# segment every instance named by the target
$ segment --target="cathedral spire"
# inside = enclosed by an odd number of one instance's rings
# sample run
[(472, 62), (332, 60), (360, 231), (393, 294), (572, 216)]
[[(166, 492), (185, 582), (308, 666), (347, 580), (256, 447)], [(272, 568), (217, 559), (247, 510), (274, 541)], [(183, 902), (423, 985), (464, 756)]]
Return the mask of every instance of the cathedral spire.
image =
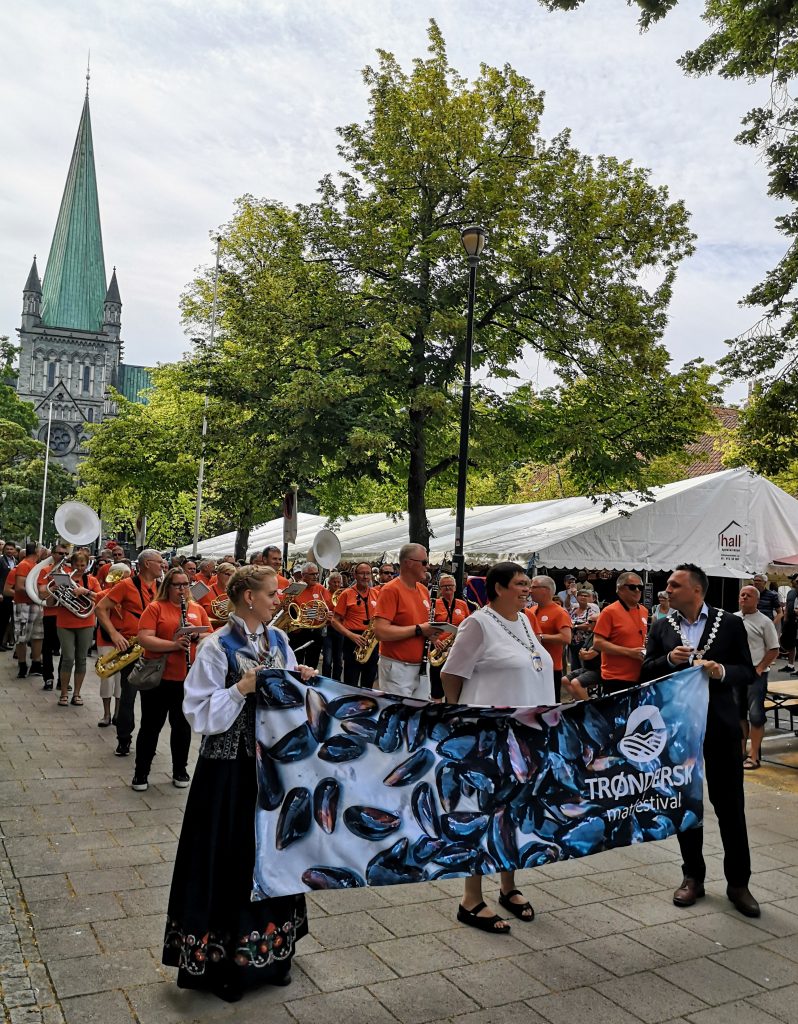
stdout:
[(38, 272), (36, 256), (34, 254), (32, 265), (25, 285), (23, 290), (24, 294), (28, 292), (41, 295), (42, 289)]
[(77, 135), (42, 285), (42, 320), (49, 326), (71, 328), (91, 332), (100, 332), (104, 316), (104, 298), (107, 293), (88, 94), (85, 98)]

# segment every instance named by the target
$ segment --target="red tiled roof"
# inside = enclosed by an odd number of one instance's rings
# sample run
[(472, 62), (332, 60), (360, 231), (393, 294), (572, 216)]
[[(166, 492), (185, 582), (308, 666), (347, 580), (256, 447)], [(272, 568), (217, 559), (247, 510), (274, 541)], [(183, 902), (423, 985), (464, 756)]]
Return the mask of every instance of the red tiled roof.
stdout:
[[(719, 438), (712, 433), (708, 433), (703, 435), (696, 441), (687, 447), (686, 451), (693, 459), (686, 468), (684, 478), (692, 478), (707, 474), (721, 471), (725, 468), (722, 463), (722, 450)], [(735, 429), (738, 423), (740, 414), (739, 409), (726, 407), (713, 407), (712, 411), (718, 422), (720, 427), (726, 429)]]

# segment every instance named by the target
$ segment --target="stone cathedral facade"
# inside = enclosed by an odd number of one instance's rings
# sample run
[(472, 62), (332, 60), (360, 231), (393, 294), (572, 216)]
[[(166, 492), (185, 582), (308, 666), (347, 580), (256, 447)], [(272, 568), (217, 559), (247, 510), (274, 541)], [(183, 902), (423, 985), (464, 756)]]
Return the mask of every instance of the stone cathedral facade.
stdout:
[(42, 279), (35, 256), (24, 288), (21, 325), (18, 331), (20, 350), (17, 391), (20, 398), (33, 404), (39, 419), (38, 439), (46, 442), (51, 404), (50, 453), (68, 471), (74, 472), (83, 453), (87, 424), (99, 422), (116, 411), (108, 393), (111, 385), (134, 401), (141, 401), (139, 392), (149, 384), (146, 368), (124, 364), (121, 331), (122, 306), (115, 267), (107, 283), (100, 220), (88, 94), (87, 90), (51, 247)]

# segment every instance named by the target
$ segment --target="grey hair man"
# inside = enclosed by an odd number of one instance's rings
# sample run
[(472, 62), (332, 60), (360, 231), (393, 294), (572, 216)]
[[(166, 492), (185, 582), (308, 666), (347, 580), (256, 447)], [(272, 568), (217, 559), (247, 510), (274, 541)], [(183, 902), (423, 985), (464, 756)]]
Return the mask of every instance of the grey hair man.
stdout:
[[(768, 617), (758, 610), (759, 592), (755, 586), (750, 585), (742, 587), (738, 596), (739, 610), (736, 614), (743, 619), (756, 678), (747, 684), (747, 694), (740, 694), (741, 714), (743, 766), (745, 770), (754, 770), (760, 767), (761, 746), (766, 723), (765, 702), (770, 667), (778, 655), (779, 639), (775, 625)], [(750, 734), (750, 755), (746, 756), (746, 748)]]
[(638, 683), (645, 651), (648, 623), (648, 612), (641, 604), (643, 588), (641, 577), (636, 572), (624, 571), (619, 574), (616, 581), (618, 600), (603, 609), (594, 628), (594, 648), (601, 653), (601, 689), (604, 694), (620, 691)]

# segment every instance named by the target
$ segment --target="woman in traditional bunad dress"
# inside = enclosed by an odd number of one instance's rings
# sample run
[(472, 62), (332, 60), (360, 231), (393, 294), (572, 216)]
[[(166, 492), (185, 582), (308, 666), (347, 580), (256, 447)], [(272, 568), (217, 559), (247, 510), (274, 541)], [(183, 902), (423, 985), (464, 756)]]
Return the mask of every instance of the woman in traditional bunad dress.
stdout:
[[(254, 822), (257, 797), (255, 750), (255, 689), (257, 667), (297, 669), (296, 660), (283, 631), (266, 626), (278, 609), (277, 576), (271, 567), (250, 565), (236, 569), (227, 590), (233, 608), (227, 624), (202, 642), (186, 682), (183, 710), (194, 731), (204, 734), (181, 829), (170, 894), (163, 955), (164, 964), (178, 967), (178, 987), (205, 989), (230, 1002), (239, 999), (245, 990), (262, 984), (289, 985), (296, 941), (308, 932), (304, 894), (251, 902), (255, 848)], [(300, 665), (303, 681), (316, 675), (315, 671)]]

